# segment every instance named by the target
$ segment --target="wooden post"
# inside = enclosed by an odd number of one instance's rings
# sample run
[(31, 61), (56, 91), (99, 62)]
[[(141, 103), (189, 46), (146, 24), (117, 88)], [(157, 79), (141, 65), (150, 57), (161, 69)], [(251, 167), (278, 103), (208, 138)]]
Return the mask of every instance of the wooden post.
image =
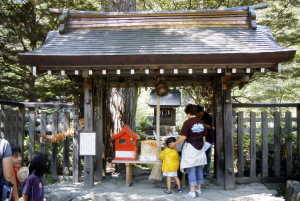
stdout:
[[(53, 178), (56, 179), (57, 179), (58, 175), (57, 174), (57, 145), (56, 143), (52, 143), (51, 146), (51, 173)], [(58, 133), (58, 113), (57, 111), (52, 114), (52, 135), (53, 135)]]
[(224, 89), (224, 93), (223, 112), (224, 110), (223, 116), (224, 138), (224, 142), (225, 162), (225, 190), (230, 190), (235, 188), (235, 180), (233, 162), (233, 121), (231, 95), (231, 91), (230, 89), (226, 89), (225, 91)]
[(2, 138), (6, 137), (4, 135), (4, 129), (3, 131), (4, 127), (3, 129), (4, 123), (4, 119), (3, 115), (4, 115), (3, 107), (4, 106), (0, 105), (0, 137)]
[(281, 131), (280, 122), (281, 122), (280, 118), (280, 114), (279, 112), (275, 112), (274, 115), (274, 164), (273, 166), (274, 170), (274, 174), (276, 177), (280, 177), (280, 171), (281, 165), (280, 167), (281, 161), (280, 153), (281, 139)]
[(35, 112), (34, 110), (30, 110), (29, 113), (29, 122), (30, 120), (29, 125), (29, 159), (33, 159), (32, 158), (34, 152), (35, 142), (34, 134), (35, 136), (35, 125), (36, 119)]
[(244, 117), (243, 112), (238, 112), (238, 119), (237, 132), (238, 150), (238, 164), (237, 162), (238, 170), (238, 177), (243, 177), (244, 175), (244, 168), (245, 164), (244, 151), (243, 141), (244, 137)]
[(298, 161), (300, 161), (300, 103), (297, 107), (297, 144), (296, 142), (297, 146), (297, 151)]
[(292, 128), (292, 123), (291, 112), (287, 111), (285, 114), (285, 131), (286, 139), (287, 151), (286, 166), (286, 170), (287, 176), (289, 179), (292, 175), (293, 171), (293, 157), (292, 140), (292, 132), (291, 134)]
[(131, 186), (133, 181), (133, 171), (132, 164), (126, 164), (126, 185)]
[(160, 141), (160, 97), (161, 96), (157, 95), (157, 99), (156, 112), (156, 138), (158, 150), (158, 154), (161, 150)]
[(217, 77), (215, 81), (215, 85), (214, 89), (215, 93), (215, 101), (216, 107), (215, 105), (216, 113), (215, 111), (216, 125), (216, 143), (215, 148), (216, 168), (216, 175), (217, 183), (220, 185), (224, 186), (224, 146), (223, 139), (224, 141), (223, 134), (223, 114), (222, 116), (223, 110), (223, 94), (222, 81), (221, 77)]
[(24, 142), (25, 126), (25, 107), (19, 107), (19, 118), (20, 124), (18, 125), (20, 125), (19, 129), (18, 133), (19, 131), (19, 146), (21, 150), (22, 156), (23, 157), (24, 157), (23, 152), (24, 154)]
[[(69, 139), (70, 138), (66, 137), (63, 143), (63, 174), (65, 175), (69, 175), (70, 171), (69, 173)], [(65, 133), (70, 127), (70, 117), (68, 112), (64, 110), (63, 113), (63, 127)]]
[(256, 114), (254, 112), (250, 112), (250, 158), (250, 176), (251, 178), (255, 178), (256, 176)]
[(10, 119), (11, 123), (10, 125), (11, 127), (11, 134), (10, 132), (11, 141), (10, 139), (11, 144), (17, 146), (18, 144), (18, 126), (19, 128), (18, 123), (19, 123), (18, 120), (18, 110), (11, 110), (11, 121)]
[[(41, 116), (41, 134), (47, 134), (46, 127), (47, 122), (47, 118), (46, 113), (42, 113)], [(46, 147), (45, 143), (43, 139), (40, 139), (40, 152), (42, 153), (46, 153)]]
[(104, 113), (103, 109), (104, 105), (103, 106), (104, 94), (104, 84), (102, 80), (99, 80), (96, 85), (94, 91), (95, 91), (93, 103), (94, 103), (94, 129), (96, 133), (96, 144), (97, 144), (96, 148), (96, 152), (95, 161), (96, 161), (95, 168), (95, 178), (97, 181), (101, 181), (104, 173), (103, 161), (104, 147), (103, 131), (104, 131), (103, 117)]
[(268, 132), (267, 134), (268, 129), (267, 114), (266, 112), (262, 112), (261, 115), (261, 125), (262, 143), (262, 177), (268, 177), (269, 175), (268, 167), (269, 169), (268, 162), (269, 161), (268, 154), (268, 145), (269, 141), (268, 136)]
[[(91, 132), (93, 129), (93, 112), (92, 93), (92, 80), (85, 75), (83, 83), (84, 95), (84, 119), (85, 131), (87, 131)], [(94, 183), (94, 165), (93, 156), (84, 156), (84, 186), (88, 188), (93, 187)]]
[(78, 183), (79, 181), (80, 174), (79, 173), (79, 116), (78, 112), (79, 110), (76, 106), (73, 110), (74, 115), (73, 122), (74, 130), (75, 134), (73, 138), (73, 169), (73, 183)]

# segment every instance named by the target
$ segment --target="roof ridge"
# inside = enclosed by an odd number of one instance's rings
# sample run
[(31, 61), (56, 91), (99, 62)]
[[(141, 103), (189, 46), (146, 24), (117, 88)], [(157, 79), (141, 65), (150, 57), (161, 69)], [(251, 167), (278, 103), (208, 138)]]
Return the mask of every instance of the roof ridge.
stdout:
[(139, 11), (119, 12), (113, 12), (93, 11), (73, 10), (62, 9), (54, 8), (49, 8), (50, 12), (60, 14), (64, 14), (62, 13), (67, 12), (71, 15), (84, 15), (82, 14), (89, 15), (94, 15), (113, 16), (120, 16), (124, 15), (128, 16), (137, 14), (138, 15), (150, 15), (155, 14), (153, 15), (162, 14), (171, 14), (169, 15), (176, 14), (180, 14), (185, 15), (183, 14), (202, 13), (206, 13), (230, 11), (238, 11), (247, 10), (250, 8), (255, 10), (256, 9), (260, 9), (267, 8), (269, 4), (263, 3), (260, 4), (243, 6), (234, 7), (226, 8), (211, 9), (197, 10), (187, 10), (185, 9), (181, 10), (177, 10), (157, 11)]

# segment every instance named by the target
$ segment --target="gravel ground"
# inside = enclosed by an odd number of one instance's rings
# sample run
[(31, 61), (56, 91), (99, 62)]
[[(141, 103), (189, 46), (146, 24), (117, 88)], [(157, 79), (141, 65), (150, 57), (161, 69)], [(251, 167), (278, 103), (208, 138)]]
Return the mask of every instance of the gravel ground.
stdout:
[(225, 191), (222, 187), (208, 183), (203, 187), (203, 193), (198, 197), (194, 199), (187, 198), (188, 188), (184, 189), (184, 193), (174, 193), (170, 195), (165, 195), (161, 184), (158, 185), (148, 180), (146, 176), (140, 176), (135, 178), (135, 183), (130, 187), (124, 184), (124, 178), (107, 178), (102, 182), (96, 184), (93, 188), (89, 189), (84, 188), (82, 183), (78, 184), (72, 184), (67, 182), (48, 185), (45, 189), (47, 201), (183, 201), (187, 200), (204, 201), (284, 201), (284, 198), (274, 196), (278, 193), (274, 190), (271, 190), (261, 183), (256, 183), (245, 185), (237, 185), (236, 190)]

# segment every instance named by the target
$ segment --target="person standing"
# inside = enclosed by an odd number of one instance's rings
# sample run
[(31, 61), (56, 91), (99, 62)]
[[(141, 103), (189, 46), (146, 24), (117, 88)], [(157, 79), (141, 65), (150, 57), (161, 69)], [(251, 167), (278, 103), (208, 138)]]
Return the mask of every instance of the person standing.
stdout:
[(170, 144), (170, 148), (175, 148), (177, 144), (183, 143), (182, 153), (180, 167), (182, 169), (187, 169), (190, 188), (190, 192), (188, 194), (189, 197), (194, 198), (198, 196), (202, 193), (201, 189), (201, 185), (204, 184), (203, 170), (203, 166), (207, 163), (206, 159), (205, 150), (202, 149), (204, 145), (204, 138), (206, 134), (206, 130), (203, 122), (200, 118), (196, 117), (197, 111), (197, 106), (190, 104), (185, 107), (185, 112), (187, 115), (188, 119), (184, 122), (180, 133), (180, 137), (175, 142)]
[(1, 160), (0, 164), (1, 190), (0, 188), (1, 195), (0, 199), (3, 201), (9, 197), (9, 195), (3, 195), (5, 194), (3, 186), (9, 187), (11, 185), (13, 186), (12, 191), (12, 200), (17, 201), (19, 198), (18, 193), (18, 189), (15, 175), (14, 174), (13, 164), (11, 147), (8, 141), (2, 138), (0, 138), (0, 160)]
[(29, 166), (29, 174), (30, 174), (25, 181), (25, 183), (23, 189), (23, 201), (43, 201), (44, 199), (44, 187), (42, 179), (43, 175), (48, 171), (48, 161), (46, 155), (45, 155), (41, 153), (35, 153), (33, 156)]
[(163, 177), (164, 175), (167, 179), (167, 191), (163, 191), (167, 194), (172, 194), (171, 189), (171, 179), (174, 178), (176, 182), (177, 186), (177, 192), (182, 192), (181, 187), (180, 181), (178, 177), (177, 171), (179, 170), (179, 155), (176, 149), (172, 148), (171, 149), (169, 145), (177, 140), (176, 139), (175, 137), (168, 137), (166, 141), (166, 147), (161, 153), (160, 151), (159, 159), (163, 161), (162, 165)]
[[(213, 119), (212, 117), (208, 112), (204, 111), (204, 110), (203, 106), (199, 105), (197, 105), (197, 114), (196, 116), (200, 118), (204, 122), (205, 126), (207, 129), (207, 134), (205, 138), (206, 141), (212, 145), (216, 144), (215, 143), (215, 139), (213, 123)], [(211, 161), (212, 147), (210, 147), (210, 148), (206, 150), (207, 163), (208, 164), (204, 166), (204, 177), (209, 176), (211, 167)]]

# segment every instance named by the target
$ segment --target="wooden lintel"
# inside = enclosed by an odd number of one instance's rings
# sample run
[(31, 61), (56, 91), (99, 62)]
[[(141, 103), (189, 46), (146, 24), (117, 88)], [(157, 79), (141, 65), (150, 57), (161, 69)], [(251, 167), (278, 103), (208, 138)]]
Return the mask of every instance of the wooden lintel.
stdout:
[(262, 108), (269, 107), (296, 107), (294, 108), (300, 107), (300, 104), (298, 103), (277, 103), (279, 104), (273, 103), (233, 103), (232, 107), (237, 108), (245, 108), (258, 107), (256, 108), (264, 107)]
[(147, 69), (152, 70), (156, 70), (160, 69), (171, 70), (175, 69), (175, 68), (179, 70), (185, 70), (190, 68), (195, 69), (201, 69), (199, 70), (207, 69), (209, 73), (210, 72), (215, 72), (220, 68), (225, 70), (226, 72), (227, 68), (229, 71), (234, 68), (238, 69), (237, 70), (237, 73), (242, 72), (244, 72), (246, 68), (254, 69), (258, 69), (262, 68), (271, 69), (275, 68), (277, 65), (277, 63), (257, 63), (249, 64), (245, 63), (245, 64), (241, 63), (241, 64), (237, 63), (227, 64), (212, 64), (206, 63), (208, 64), (160, 64), (138, 65), (79, 65), (70, 66), (66, 65), (46, 65), (48, 66), (40, 65), (38, 66), (37, 70), (65, 70), (69, 71), (80, 70), (92, 70), (96, 71), (107, 70), (118, 70), (116, 69), (127, 70), (133, 69), (136, 70), (143, 70), (143, 71)]

